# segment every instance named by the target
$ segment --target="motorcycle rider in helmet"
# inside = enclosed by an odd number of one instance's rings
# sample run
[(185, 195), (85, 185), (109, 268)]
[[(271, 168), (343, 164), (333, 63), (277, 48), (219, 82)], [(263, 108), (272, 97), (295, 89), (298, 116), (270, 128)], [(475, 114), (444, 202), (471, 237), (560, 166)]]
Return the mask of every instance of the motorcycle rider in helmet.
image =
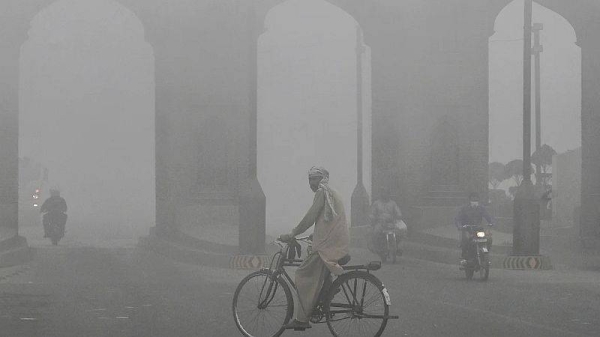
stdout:
[(67, 205), (65, 199), (60, 196), (60, 191), (56, 188), (50, 188), (50, 197), (44, 201), (40, 209), (40, 213), (44, 213), (42, 219), (44, 230), (44, 238), (49, 237), (49, 226), (51, 221), (54, 221), (59, 224), (62, 233), (64, 234), (65, 227), (67, 215), (65, 214), (67, 211)]
[[(483, 205), (480, 204), (479, 199), (479, 194), (475, 192), (469, 193), (469, 203), (461, 208), (455, 218), (455, 224), (461, 233), (461, 244), (460, 244), (462, 251), (460, 264), (465, 264), (468, 257), (468, 236), (464, 229), (464, 226), (481, 226), (484, 217), (490, 227), (494, 225), (494, 220)], [(488, 239), (488, 251), (491, 251), (492, 240), (491, 233), (486, 230)]]

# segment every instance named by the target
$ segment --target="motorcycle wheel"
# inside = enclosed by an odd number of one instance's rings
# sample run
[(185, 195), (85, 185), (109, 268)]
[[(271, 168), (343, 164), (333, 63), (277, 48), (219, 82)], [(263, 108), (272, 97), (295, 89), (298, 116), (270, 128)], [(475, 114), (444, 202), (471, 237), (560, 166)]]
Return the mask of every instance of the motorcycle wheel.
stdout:
[(481, 258), (481, 263), (479, 271), (481, 281), (487, 281), (489, 277), (489, 267), (490, 269), (489, 263), (489, 259), (486, 253)]
[(469, 267), (468, 267), (466, 268), (465, 269), (465, 273), (467, 280), (472, 280), (474, 273), (474, 269), (473, 269)]

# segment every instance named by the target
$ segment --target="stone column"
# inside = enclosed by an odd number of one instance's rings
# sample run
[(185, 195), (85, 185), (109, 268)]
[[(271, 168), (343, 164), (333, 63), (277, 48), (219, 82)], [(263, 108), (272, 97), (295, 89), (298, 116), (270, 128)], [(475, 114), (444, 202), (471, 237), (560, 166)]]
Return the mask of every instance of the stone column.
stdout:
[(581, 31), (577, 31), (578, 43), (581, 48), (582, 56), (582, 168), (581, 214), (580, 233), (585, 245), (587, 239), (600, 238), (600, 119), (600, 72), (600, 34), (600, 22), (591, 22)]
[(0, 27), (1, 32), (0, 41), (0, 240), (4, 240), (18, 235), (18, 126), (18, 119), (19, 61), (20, 47), (26, 35), (26, 29), (20, 32), (16, 29), (25, 27), (15, 27), (9, 20)]
[(365, 49), (362, 39), (362, 32), (360, 26), (357, 26), (356, 41), (356, 68), (357, 90), (356, 94), (357, 104), (357, 182), (351, 198), (351, 226), (362, 226), (368, 224), (369, 196), (363, 183), (363, 95), (363, 67), (362, 62)]
[(248, 1), (247, 18), (248, 29), (247, 33), (248, 43), (247, 47), (248, 57), (247, 71), (249, 72), (247, 87), (249, 113), (245, 115), (248, 120), (249, 133), (247, 174), (245, 179), (242, 175), (239, 191), (239, 249), (241, 254), (259, 254), (264, 252), (265, 248), (266, 214), (266, 197), (257, 178), (257, 74), (258, 70), (257, 59), (258, 34), (262, 21), (258, 21), (259, 16), (255, 7), (254, 1)]

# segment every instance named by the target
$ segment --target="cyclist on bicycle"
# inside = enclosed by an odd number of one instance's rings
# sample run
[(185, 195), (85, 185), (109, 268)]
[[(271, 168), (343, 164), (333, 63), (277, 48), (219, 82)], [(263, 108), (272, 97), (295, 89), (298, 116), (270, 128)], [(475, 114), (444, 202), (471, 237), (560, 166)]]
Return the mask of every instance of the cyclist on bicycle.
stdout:
[(312, 205), (304, 217), (290, 234), (284, 234), (280, 236), (280, 241), (288, 241), (292, 238), (306, 231), (314, 224), (315, 226), (312, 245), (312, 250), (295, 273), (295, 281), (299, 300), (295, 302), (294, 312), (295, 316), (294, 320), (285, 326), (286, 329), (303, 329), (310, 328), (309, 319), (328, 271), (338, 276), (344, 271), (337, 262), (348, 254), (350, 237), (342, 199), (339, 194), (328, 185), (329, 177), (328, 171), (321, 167), (313, 167), (308, 171), (309, 185), (315, 196)]

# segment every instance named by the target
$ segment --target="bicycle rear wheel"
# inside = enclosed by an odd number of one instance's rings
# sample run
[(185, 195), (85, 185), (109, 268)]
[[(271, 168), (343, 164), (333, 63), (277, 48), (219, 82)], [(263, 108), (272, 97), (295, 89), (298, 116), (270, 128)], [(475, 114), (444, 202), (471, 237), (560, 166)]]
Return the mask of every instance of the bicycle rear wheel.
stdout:
[(242, 334), (247, 337), (273, 337), (280, 336), (284, 330), (283, 325), (287, 324), (292, 316), (293, 312), (293, 298), (290, 290), (287, 284), (279, 278), (274, 277), (270, 271), (266, 270), (262, 270), (250, 274), (243, 279), (238, 286), (234, 294), (232, 307), (235, 323)]
[(326, 318), (328, 326), (332, 334), (337, 337), (366, 337), (370, 336), (379, 337), (386, 327), (389, 313), (389, 295), (380, 280), (371, 274), (359, 271), (347, 273), (337, 278), (330, 290), (330, 294), (325, 305)]

